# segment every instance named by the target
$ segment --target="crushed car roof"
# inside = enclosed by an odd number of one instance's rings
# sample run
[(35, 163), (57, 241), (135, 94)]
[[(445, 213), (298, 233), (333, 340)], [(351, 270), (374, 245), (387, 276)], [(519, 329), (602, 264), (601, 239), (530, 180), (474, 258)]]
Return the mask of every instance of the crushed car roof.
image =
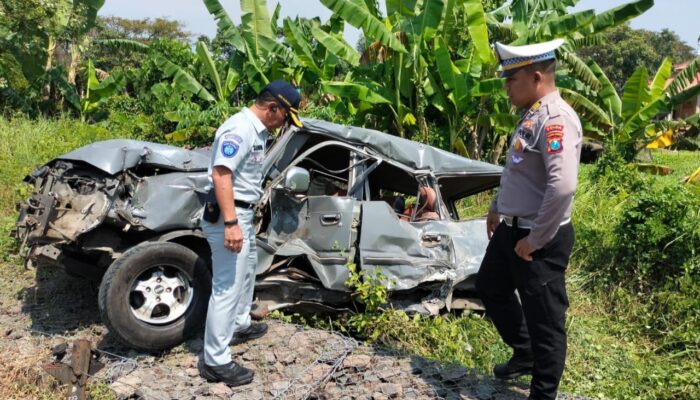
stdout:
[[(399, 162), (416, 170), (430, 170), (437, 174), (459, 173), (492, 175), (502, 173), (502, 167), (488, 163), (469, 159), (431, 146), (370, 129), (341, 125), (321, 120), (303, 119), (304, 126), (301, 130), (316, 134), (320, 134), (336, 140), (362, 145), (385, 157)], [(206, 151), (193, 151), (169, 145), (126, 139), (117, 139), (93, 143), (57, 157), (63, 160), (82, 161), (111, 174), (142, 164), (156, 166), (177, 171), (195, 171), (208, 169), (210, 154)], [(123, 150), (115, 153), (114, 149)]]
[[(210, 160), (210, 156), (203, 152), (191, 151), (181, 148), (163, 144), (142, 141), (123, 139), (116, 139), (93, 143), (77, 149), (58, 157), (58, 159), (85, 162), (110, 174), (114, 174), (120, 171), (142, 164), (157, 166), (177, 171), (190, 171), (207, 170)], [(122, 149), (118, 152), (114, 149)]]
[(370, 129), (341, 125), (321, 120), (302, 119), (304, 125), (302, 129), (314, 133), (322, 134), (338, 140), (358, 144), (363, 144), (382, 155), (417, 170), (428, 169), (436, 173), (462, 173), (485, 174), (498, 174), (502, 173), (502, 167), (488, 163), (469, 159), (431, 146)]

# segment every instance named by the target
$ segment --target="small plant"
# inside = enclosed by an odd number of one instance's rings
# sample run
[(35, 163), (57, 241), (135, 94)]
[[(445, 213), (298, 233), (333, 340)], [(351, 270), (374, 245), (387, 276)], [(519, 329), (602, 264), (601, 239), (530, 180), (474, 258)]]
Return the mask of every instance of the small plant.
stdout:
[(386, 331), (387, 323), (393, 318), (395, 311), (390, 308), (386, 308), (388, 301), (388, 292), (387, 287), (382, 283), (386, 281), (386, 277), (378, 267), (372, 274), (362, 270), (358, 271), (357, 265), (351, 262), (348, 266), (350, 275), (345, 285), (353, 289), (353, 296), (356, 301), (364, 306), (363, 312), (359, 312), (351, 316), (347, 321), (352, 333), (372, 341), (379, 339)]

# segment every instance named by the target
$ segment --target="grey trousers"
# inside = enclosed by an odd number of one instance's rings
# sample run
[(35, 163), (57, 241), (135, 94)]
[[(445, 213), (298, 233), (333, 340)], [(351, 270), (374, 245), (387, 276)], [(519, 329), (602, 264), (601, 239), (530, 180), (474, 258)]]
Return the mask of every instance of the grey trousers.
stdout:
[(251, 309), (255, 278), (255, 271), (257, 264), (257, 254), (254, 230), (254, 211), (249, 209), (236, 208), (236, 212), (243, 235), (243, 245), (240, 253), (234, 253), (224, 247), (224, 230), (223, 217), (215, 225), (202, 220), (202, 227), (212, 252), (212, 290), (208, 308), (204, 340), (204, 360), (207, 365), (214, 366), (223, 365), (232, 361), (229, 345), (234, 333), (250, 326), (251, 322), (249, 314)]

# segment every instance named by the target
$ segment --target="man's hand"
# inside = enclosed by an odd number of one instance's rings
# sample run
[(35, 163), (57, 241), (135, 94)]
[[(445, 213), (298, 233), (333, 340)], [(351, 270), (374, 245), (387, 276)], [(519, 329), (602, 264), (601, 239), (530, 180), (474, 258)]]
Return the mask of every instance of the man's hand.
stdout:
[(531, 254), (538, 249), (533, 246), (527, 241), (527, 237), (519, 240), (516, 245), (514, 250), (519, 257), (527, 261), (532, 261), (533, 259)]
[(493, 234), (500, 223), (500, 217), (498, 213), (494, 213), (490, 212), (487, 215), (486, 223), (487, 231), (487, 235), (489, 240), (492, 238)]
[(224, 237), (224, 247), (235, 253), (239, 253), (241, 251), (243, 243), (243, 238), (242, 231), (239, 225), (225, 226)]

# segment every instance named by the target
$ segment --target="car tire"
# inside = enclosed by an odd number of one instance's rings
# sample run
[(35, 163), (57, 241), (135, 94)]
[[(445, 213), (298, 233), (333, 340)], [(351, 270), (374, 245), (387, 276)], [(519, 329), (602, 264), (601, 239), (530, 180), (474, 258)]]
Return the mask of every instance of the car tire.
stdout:
[(129, 346), (140, 350), (153, 351), (168, 349), (181, 343), (201, 330), (206, 316), (208, 301), (211, 291), (211, 274), (205, 260), (192, 250), (179, 244), (166, 242), (141, 243), (128, 250), (107, 269), (100, 286), (98, 302), (102, 320), (112, 334), (120, 341)]

